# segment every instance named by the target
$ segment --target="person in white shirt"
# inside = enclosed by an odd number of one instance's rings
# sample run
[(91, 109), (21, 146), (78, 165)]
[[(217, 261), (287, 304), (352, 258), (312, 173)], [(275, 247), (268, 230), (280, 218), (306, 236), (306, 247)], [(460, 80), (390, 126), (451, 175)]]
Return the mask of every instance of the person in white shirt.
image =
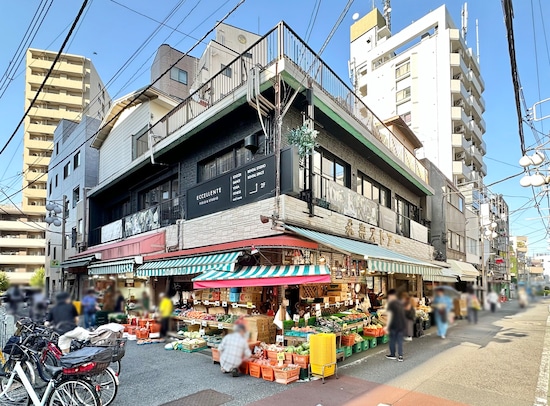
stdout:
[(236, 324), (234, 330), (234, 332), (224, 337), (219, 347), (218, 348), (220, 352), (220, 362), (221, 368), (224, 373), (231, 372), (234, 378), (239, 376), (238, 369), (242, 362), (251, 356), (251, 352), (246, 337), (246, 330), (243, 324)]
[(496, 311), (497, 305), (499, 298), (498, 294), (494, 291), (490, 291), (487, 296), (487, 302), (489, 303), (491, 311), (492, 312), (494, 313)]

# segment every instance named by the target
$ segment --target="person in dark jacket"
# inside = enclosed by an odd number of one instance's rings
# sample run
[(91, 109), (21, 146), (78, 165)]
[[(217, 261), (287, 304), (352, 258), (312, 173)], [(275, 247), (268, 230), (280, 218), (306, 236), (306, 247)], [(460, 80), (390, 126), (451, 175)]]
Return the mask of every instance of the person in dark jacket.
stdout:
[[(388, 321), (385, 330), (388, 335), (389, 333), (389, 346), (390, 354), (386, 355), (387, 359), (395, 360), (396, 359), (400, 362), (403, 362), (403, 340), (407, 327), (406, 319), (403, 304), (398, 298), (395, 289), (391, 289), (388, 292), (387, 300), (388, 299), (387, 307), (388, 317)], [(397, 356), (396, 358), (396, 347), (397, 347)]]
[(401, 296), (401, 300), (404, 308), (406, 320), (406, 330), (405, 334), (404, 341), (411, 341), (414, 334), (414, 324), (416, 317), (416, 311), (413, 305), (412, 306), (412, 301), (409, 295), (405, 291)]

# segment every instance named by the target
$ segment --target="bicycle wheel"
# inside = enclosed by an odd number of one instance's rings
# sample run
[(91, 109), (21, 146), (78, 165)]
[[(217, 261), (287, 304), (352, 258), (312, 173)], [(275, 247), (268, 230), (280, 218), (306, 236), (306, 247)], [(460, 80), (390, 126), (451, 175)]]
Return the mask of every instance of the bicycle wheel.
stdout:
[(109, 367), (98, 375), (91, 376), (91, 383), (95, 388), (98, 393), (102, 403), (102, 406), (106, 406), (112, 403), (116, 396), (118, 391), (118, 385), (117, 380), (113, 371)]
[(8, 386), (9, 377), (3, 384), (2, 390), (0, 393), (0, 406), (26, 406), (30, 404), (30, 397), (26, 389), (18, 377), (15, 377), (11, 385)]
[[(12, 372), (15, 366), (16, 361), (13, 359), (9, 359), (2, 368), (4, 374), (0, 375), (0, 394), (4, 390), (9, 380), (11, 372)], [(21, 365), (25, 373), (33, 386), (36, 384), (36, 380), (35, 376), (36, 376), (33, 364), (28, 361), (24, 361)]]
[[(58, 365), (58, 361), (56, 357), (52, 354), (49, 351), (45, 356), (42, 362), (43, 365), (56, 366)], [(44, 377), (48, 379), (49, 380), (53, 378), (46, 368), (43, 368), (43, 371)]]
[(119, 360), (120, 361), (111, 362), (109, 366), (116, 375), (116, 376), (120, 376), (121, 368), (121, 361)]
[(86, 381), (81, 379), (67, 379), (57, 384), (50, 396), (48, 400), (48, 406), (101, 406), (101, 401), (94, 387)]

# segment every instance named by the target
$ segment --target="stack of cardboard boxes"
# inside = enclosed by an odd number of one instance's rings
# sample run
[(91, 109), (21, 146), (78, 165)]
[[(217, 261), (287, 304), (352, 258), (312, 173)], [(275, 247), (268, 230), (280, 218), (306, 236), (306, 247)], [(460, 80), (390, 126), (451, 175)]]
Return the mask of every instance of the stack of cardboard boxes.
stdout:
[(273, 322), (273, 317), (266, 316), (260, 315), (248, 317), (247, 316), (246, 321), (247, 330), (250, 332), (250, 341), (260, 341), (268, 343), (272, 343), (275, 342), (276, 334), (276, 326)]
[(330, 284), (327, 288), (327, 294), (329, 303), (343, 302), (347, 300), (351, 299), (351, 293), (349, 290), (349, 284)]

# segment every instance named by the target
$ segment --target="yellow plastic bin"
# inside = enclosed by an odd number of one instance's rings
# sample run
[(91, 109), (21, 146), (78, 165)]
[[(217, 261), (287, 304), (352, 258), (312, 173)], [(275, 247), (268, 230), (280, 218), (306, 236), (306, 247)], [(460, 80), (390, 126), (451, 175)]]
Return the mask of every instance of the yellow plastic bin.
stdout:
[(336, 338), (335, 334), (329, 333), (322, 333), (318, 334), (310, 335), (310, 356), (311, 374), (326, 377), (334, 375), (336, 370)]
[(78, 314), (81, 315), (82, 313), (82, 309), (81, 302), (79, 301), (73, 301), (73, 305), (74, 305), (76, 309)]

